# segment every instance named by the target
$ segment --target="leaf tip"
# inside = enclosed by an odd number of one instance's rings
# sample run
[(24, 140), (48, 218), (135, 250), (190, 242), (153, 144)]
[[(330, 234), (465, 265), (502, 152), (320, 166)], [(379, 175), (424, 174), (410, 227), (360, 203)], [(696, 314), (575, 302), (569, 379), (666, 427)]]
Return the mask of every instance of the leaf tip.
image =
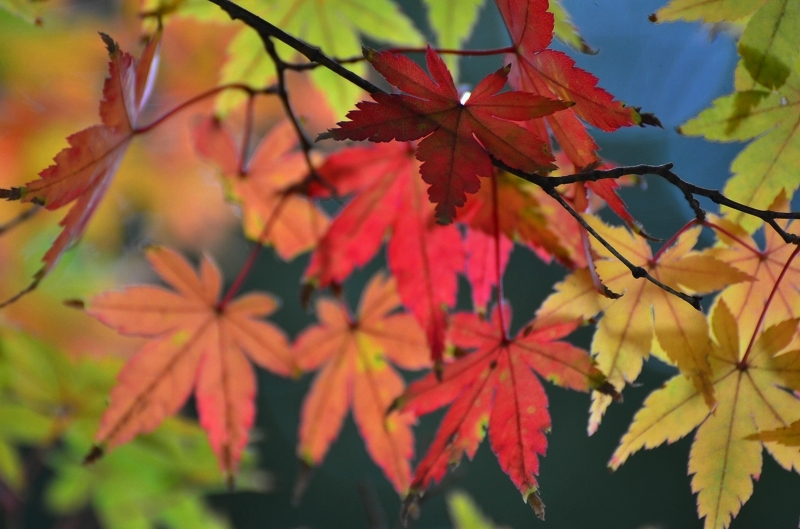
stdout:
[(85, 310), (85, 305), (86, 305), (84, 301), (80, 299), (68, 299), (63, 301), (63, 305), (67, 307), (81, 310)]
[(538, 518), (543, 521), (545, 520), (545, 505), (538, 494), (537, 489), (534, 488), (527, 493), (525, 498), (525, 502), (532, 508)]
[(296, 479), (292, 491), (291, 503), (293, 507), (298, 507), (310, 483), (313, 473), (313, 466), (304, 458), (299, 459), (299, 467)]
[(108, 34), (101, 32), (98, 33), (106, 46), (109, 56), (113, 57), (119, 50), (119, 46)]
[(438, 382), (442, 382), (443, 378), (443, 371), (444, 367), (443, 363), (441, 359), (435, 359), (433, 368), (434, 374)]
[(648, 20), (653, 23), (657, 23), (658, 22), (658, 18), (656, 13), (651, 13), (653, 14), (648, 15)]
[(83, 462), (84, 465), (88, 465), (94, 463), (104, 455), (105, 451), (103, 447), (99, 445), (93, 445), (88, 454), (84, 457)]
[(366, 46), (362, 46), (362, 53), (364, 57), (368, 62), (372, 63), (376, 60), (378, 56), (378, 52), (371, 48)]
[(402, 408), (405, 402), (402, 395), (394, 399), (390, 405), (386, 410), (384, 416), (387, 416), (393, 412)]
[(402, 502), (400, 516), (401, 522), (403, 527), (408, 527), (409, 521), (418, 519), (420, 514), (420, 498), (422, 497), (422, 493), (417, 489), (412, 488)]

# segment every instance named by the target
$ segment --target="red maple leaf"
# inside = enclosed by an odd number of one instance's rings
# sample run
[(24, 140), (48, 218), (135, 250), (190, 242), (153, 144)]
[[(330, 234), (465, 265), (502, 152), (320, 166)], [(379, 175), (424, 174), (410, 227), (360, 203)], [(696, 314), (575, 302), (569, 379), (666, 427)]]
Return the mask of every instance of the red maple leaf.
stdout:
[(417, 178), (419, 167), (411, 143), (391, 143), (381, 145), (349, 148), (331, 156), (319, 170), (319, 174), (334, 186), (340, 195), (358, 192), (355, 198), (343, 208), (319, 243), (306, 272), (306, 279), (321, 286), (342, 282), (357, 267), (362, 266), (374, 257), (389, 233), (387, 256), (389, 267), (396, 278), (399, 296), (426, 331), (434, 361), (440, 361), (442, 357), (446, 320), (445, 308), (454, 306), (458, 285), (457, 274), (464, 270), (464, 251), (459, 230), (453, 225), (441, 226), (433, 218), (433, 208), (426, 198), (423, 183)]
[(472, 288), (473, 307), (480, 314), (485, 314), (492, 295), (492, 290), (497, 287), (498, 275), (502, 278), (514, 246), (513, 242), (501, 234), (498, 240), (493, 236), (478, 229), (469, 229), (464, 242), (467, 256), (466, 267), (466, 275)]
[(105, 34), (100, 33), (110, 55), (109, 76), (105, 82), (99, 112), (102, 123), (83, 130), (68, 137), (69, 146), (55, 156), (54, 163), (39, 174), (40, 179), (29, 182), (22, 190), (22, 201), (40, 204), (52, 211), (70, 203), (76, 202), (59, 224), (64, 228), (43, 258), (44, 267), (36, 273), (33, 284), (26, 290), (32, 290), (53, 268), (70, 245), (83, 234), (91, 217), (105, 194), (134, 135), (139, 115), (149, 97), (157, 69), (161, 36), (160, 31), (147, 44), (139, 61), (120, 49), (117, 43)]
[(260, 319), (276, 310), (277, 305), (273, 298), (261, 293), (246, 294), (223, 306), (218, 301), (222, 278), (218, 269), (209, 258), (203, 258), (198, 275), (180, 255), (169, 249), (154, 247), (146, 252), (153, 269), (175, 290), (152, 286), (134, 286), (119, 292), (109, 292), (98, 295), (87, 304), (87, 312), (120, 333), (151, 338), (122, 369), (95, 438), (97, 444), (86, 460), (96, 459), (105, 451), (128, 441), (138, 434), (153, 431), (166, 416), (176, 413), (194, 389), (201, 424), (206, 431), (221, 468), (233, 479), (255, 415), (256, 380), (248, 358), (274, 373), (286, 376), (295, 371), (289, 346), (282, 331)]
[(461, 213), (460, 220), (472, 227), (489, 235), (494, 235), (495, 225), (506, 238), (527, 246), (545, 262), (549, 262), (554, 258), (564, 265), (570, 268), (583, 265), (585, 261), (579, 226), (566, 210), (537, 186), (507, 173), (497, 170), (492, 177), (496, 192), (489, 186), (482, 186), (478, 192), (469, 197)]
[[(615, 100), (612, 95), (597, 86), (598, 79), (590, 73), (575, 66), (575, 62), (563, 52), (547, 49), (552, 40), (554, 27), (554, 15), (548, 11), (548, 0), (496, 0), (497, 5), (508, 28), (515, 51), (506, 57), (512, 66), (510, 80), (511, 85), (517, 89), (550, 98), (554, 97), (574, 102), (574, 106), (566, 111), (548, 115), (545, 119), (562, 149), (578, 168), (583, 169), (593, 166), (600, 160), (596, 153), (598, 147), (580, 120), (584, 121), (606, 132), (613, 131), (621, 127), (640, 124), (641, 118), (635, 110)], [(541, 129), (541, 122), (533, 122), (542, 137), (548, 137)]]
[(309, 196), (308, 181), (308, 167), (303, 154), (296, 150), (297, 137), (290, 122), (284, 121), (273, 127), (261, 142), (250, 159), (244, 162), (230, 132), (214, 116), (198, 123), (194, 130), (195, 147), (201, 155), (218, 166), (232, 199), (241, 203), (243, 211), (243, 222), (246, 235), (262, 244), (272, 243), (282, 259), (289, 260), (314, 247), (328, 227), (329, 221), (325, 214), (319, 210)]
[(424, 181), (431, 185), (428, 193), (432, 202), (436, 203), (436, 214), (440, 222), (449, 223), (455, 216), (456, 208), (464, 205), (467, 193), (475, 193), (480, 187), (478, 176), (491, 176), (493, 169), (490, 155), (513, 167), (529, 172), (554, 169), (553, 158), (544, 140), (514, 122), (538, 118), (569, 107), (572, 103), (523, 92), (511, 91), (499, 93), (506, 83), (510, 68), (503, 68), (483, 79), (462, 104), (450, 73), (441, 58), (429, 46), (427, 54), (428, 75), (413, 61), (403, 55), (367, 50), (365, 57), (388, 82), (407, 94), (372, 94), (373, 102), (365, 101), (357, 104), (357, 109), (346, 114), (351, 121), (338, 123), (339, 127), (321, 136), (336, 139), (368, 140), (376, 142), (421, 140), (416, 157), (423, 163), (420, 171)]
[(303, 404), (297, 453), (306, 464), (315, 465), (322, 461), (331, 443), (338, 434), (348, 409), (352, 406), (354, 419), (373, 459), (382, 469), (397, 491), (402, 494), (407, 491), (411, 472), (409, 461), (413, 454), (412, 416), (402, 413), (385, 413), (390, 404), (404, 389), (403, 378), (390, 366), (389, 361), (406, 369), (418, 370), (430, 365), (429, 356), (423, 333), (411, 315), (394, 313), (400, 304), (394, 281), (379, 273), (369, 282), (362, 297), (358, 316), (354, 318), (343, 304), (329, 299), (318, 300), (317, 313), (320, 323), (304, 331), (296, 340), (295, 349), (298, 365), (303, 371), (320, 370)]
[(426, 455), (417, 467), (411, 486), (407, 507), (431, 484), (441, 479), (464, 456), (473, 457), (487, 430), (492, 448), (504, 470), (539, 516), (543, 517), (543, 505), (537, 494), (539, 461), (547, 447), (546, 433), (551, 427), (547, 398), (541, 383), (531, 370), (559, 385), (584, 392), (603, 385), (603, 376), (594, 366), (587, 352), (557, 339), (566, 336), (577, 327), (578, 323), (554, 323), (509, 339), (504, 326), (511, 316), (507, 309), (503, 315), (495, 308), (489, 322), (474, 314), (460, 313), (452, 316), (449, 338), (458, 348), (475, 350), (445, 366), (441, 382), (432, 374), (412, 384), (393, 407), (420, 416), (447, 404), (451, 404)]

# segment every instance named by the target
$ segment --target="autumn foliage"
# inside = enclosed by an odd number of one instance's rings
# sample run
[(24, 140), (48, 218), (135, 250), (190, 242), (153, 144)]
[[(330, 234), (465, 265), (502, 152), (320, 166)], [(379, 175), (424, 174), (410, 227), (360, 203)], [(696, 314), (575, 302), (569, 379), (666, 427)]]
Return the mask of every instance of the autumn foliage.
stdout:
[[(597, 431), (609, 406), (622, 399), (651, 355), (672, 368), (676, 375), (646, 399), (608, 462), (614, 471), (637, 451), (676, 441), (696, 429), (687, 467), (706, 529), (726, 529), (753, 492), (764, 448), (787, 471), (800, 469), (799, 232), (790, 205), (799, 172), (800, 7), (790, 0), (735, 3), (673, 0), (650, 18), (654, 21), (697, 20), (741, 27), (735, 91), (681, 126), (680, 133), (722, 142), (754, 140), (735, 159), (726, 188), (719, 193), (682, 180), (669, 165), (618, 167), (602, 158), (590, 131), (661, 125), (656, 116), (617, 100), (567, 54), (551, 47), (554, 36), (581, 51), (589, 51), (558, 1), (495, 0), (511, 45), (495, 50), (462, 50), (482, 2), (425, 2), (438, 42), (430, 44), (392, 1), (235, 3), (223, 0), (200, 4), (146, 0), (141, 3), (143, 51), (130, 54), (109, 35), (100, 34), (109, 62), (99, 102), (99, 123), (65, 137), (67, 144), (32, 181), (21, 173), (3, 182), (0, 196), (25, 205), (8, 215), (6, 239), (25, 221), (46, 233), (34, 277), (18, 262), (4, 281), (4, 341), (38, 335), (44, 324), (18, 307), (67, 301), (69, 327), (85, 326), (105, 351), (117, 346), (125, 362), (105, 369), (102, 387), (108, 406), (82, 403), (80, 386), (69, 390), (59, 419), (34, 416), (25, 443), (72, 442), (73, 423), (83, 425), (76, 442), (87, 464), (97, 464), (148, 435), (195, 439), (175, 416), (191, 402), (225, 483), (232, 488), (244, 464), (256, 415), (257, 367), (289, 380), (316, 373), (298, 415), (296, 455), (303, 469), (294, 492), (298, 501), (351, 413), (366, 450), (403, 501), (403, 523), (419, 515), (425, 493), (442, 485), (447, 473), (487, 439), (499, 465), (541, 519), (548, 476), (539, 474), (552, 422), (547, 402), (550, 384), (587, 394), (589, 435)], [(36, 299), (93, 225), (119, 218), (102, 207), (124, 195), (139, 209), (172, 210), (194, 228), (179, 236), (148, 228), (147, 264), (119, 277), (149, 277), (164, 284), (121, 286), (110, 280)], [(242, 290), (263, 246), (286, 262), (308, 253), (308, 263), (297, 293), (319, 321), (293, 337), (269, 320), (279, 305), (271, 294)], [(648, 174), (677, 187), (695, 216), (665, 242), (650, 238), (619, 196), (619, 189)], [(566, 274), (523, 327), (513, 332), (503, 279), (512, 251), (526, 251), (563, 267)], [(223, 66), (177, 84), (178, 67), (162, 87), (156, 80), (162, 55), (173, 57), (193, 36), (172, 36), (175, 21), (196, 17), (225, 49)], [(210, 227), (237, 224), (254, 248), (228, 282), (210, 254), (224, 251)], [(72, 367), (115, 362), (72, 335), (55, 342), (75, 360), (41, 354), (41, 365), (64, 361)], [(26, 403), (25, 361), (1, 354), (0, 398)], [(459, 90), (456, 55), (495, 55), (499, 64), (470, 90)], [(14, 491), (23, 487), (21, 462), (0, 428), (0, 477)], [(348, 279), (379, 256), (384, 248), (386, 268), (372, 275), (355, 310), (348, 303)], [(414, 426), (420, 417), (445, 408), (436, 436), (415, 456)], [(146, 186), (125, 170), (147, 172), (149, 151), (177, 165)], [(209, 210), (193, 206), (192, 194), (203, 194), (202, 175), (217, 183)], [(0, 5), (39, 23), (38, 4), (0, 0)], [(37, 224), (42, 212), (67, 208), (56, 233)], [(588, 325), (594, 334), (588, 351), (570, 343), (571, 333)], [(458, 307), (460, 277), (468, 284), (473, 308)], [(712, 214), (702, 209), (697, 197), (706, 197), (723, 207)], [(14, 139), (0, 135), (0, 153), (18, 149)], [(158, 524), (179, 516), (164, 508), (151, 517)], [(138, 342), (122, 340), (93, 325), (95, 320)], [(3, 247), (4, 257), (18, 253), (19, 237)], [(399, 370), (420, 372), (410, 384)], [(206, 249), (195, 267), (189, 254)], [(175, 126), (184, 110), (196, 114)], [(360, 47), (364, 37), (382, 48)], [(704, 230), (712, 243), (698, 244)]]

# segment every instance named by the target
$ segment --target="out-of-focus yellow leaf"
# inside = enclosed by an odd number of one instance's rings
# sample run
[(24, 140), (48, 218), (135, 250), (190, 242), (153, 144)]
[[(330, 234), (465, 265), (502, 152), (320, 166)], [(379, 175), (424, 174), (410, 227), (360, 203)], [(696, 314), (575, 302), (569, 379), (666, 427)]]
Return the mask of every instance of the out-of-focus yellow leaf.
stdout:
[(673, 0), (654, 14), (658, 22), (681, 20), (693, 21), (701, 20), (707, 23), (725, 22), (735, 21), (745, 17), (760, 7), (767, 0)]

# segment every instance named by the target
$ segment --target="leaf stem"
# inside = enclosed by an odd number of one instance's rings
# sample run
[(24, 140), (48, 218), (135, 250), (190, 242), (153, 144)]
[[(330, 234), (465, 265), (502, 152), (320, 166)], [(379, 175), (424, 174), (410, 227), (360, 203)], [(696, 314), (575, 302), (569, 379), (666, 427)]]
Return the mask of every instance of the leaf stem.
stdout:
[(248, 92), (248, 97), (245, 110), (244, 130), (243, 132), (242, 143), (240, 147), (239, 167), (237, 168), (238, 174), (241, 178), (247, 174), (247, 165), (249, 161), (248, 153), (253, 125), (254, 101), (255, 101), (254, 94)]
[[(432, 48), (438, 54), (446, 54), (462, 56), (486, 56), (499, 55), (509, 53), (513, 53), (517, 50), (512, 46), (511, 46), (501, 48), (480, 50), (466, 50), (452, 49)], [(393, 53), (426, 53), (428, 48), (400, 47), (396, 48), (389, 48), (381, 51), (385, 51)]]
[(784, 265), (766, 301), (757, 323), (754, 329), (746, 350), (740, 362), (741, 365), (746, 365), (747, 360), (751, 352), (757, 336), (762, 325), (769, 307), (777, 292), (778, 288), (791, 264), (800, 251), (800, 246), (796, 246)]
[[(515, 48), (510, 46), (502, 48), (479, 50), (467, 50), (451, 49), (433, 48), (433, 51), (441, 55), (476, 56), (492, 56), (515, 52)], [(320, 63), (286, 63), (288, 69), (295, 71), (304, 71), (313, 70), (322, 66)], [(387, 48), (380, 50), (392, 53), (426, 53), (428, 48), (399, 47), (397, 48)], [(364, 55), (345, 58), (330, 57), (337, 63), (341, 65), (361, 62), (366, 60)]]
[(703, 222), (703, 225), (722, 234), (731, 239), (743, 247), (760, 257), (765, 256), (764, 252), (750, 245), (742, 240), (737, 236), (725, 228), (707, 220)]
[(221, 300), (216, 304), (215, 309), (220, 312), (224, 310), (238, 292), (252, 269), (263, 246), (263, 242), (269, 234), (280, 212), (286, 203), (290, 193), (286, 193), (282, 197), (270, 215), (264, 227), (255, 242), (255, 245), (241, 269), (239, 273)]
[(41, 206), (35, 205), (34, 206), (24, 211), (4, 224), (0, 225), (0, 235), (2, 235), (31, 218), (37, 213), (41, 210)]
[(494, 252), (496, 280), (497, 294), (497, 308), (499, 315), (502, 341), (507, 343), (508, 339), (503, 305), (504, 301), (503, 286), (500, 259), (501, 261), (499, 216), (499, 203), (497, 178), (495, 174), (490, 177), (492, 189), (492, 200), (493, 218)]
[(220, 85), (195, 96), (175, 107), (146, 126), (136, 127), (132, 130), (133, 135), (137, 135), (146, 133), (157, 127), (178, 113), (199, 102), (226, 90), (240, 90), (245, 92), (252, 96), (260, 93), (264, 94), (275, 93), (274, 87), (268, 87), (261, 89), (255, 89), (247, 85), (239, 83), (232, 83), (230, 84)]
[(693, 219), (688, 222), (674, 234), (663, 244), (652, 258), (651, 260), (653, 263), (657, 263), (659, 259), (665, 251), (669, 249), (680, 236), (689, 229), (693, 227), (699, 223), (698, 219)]

